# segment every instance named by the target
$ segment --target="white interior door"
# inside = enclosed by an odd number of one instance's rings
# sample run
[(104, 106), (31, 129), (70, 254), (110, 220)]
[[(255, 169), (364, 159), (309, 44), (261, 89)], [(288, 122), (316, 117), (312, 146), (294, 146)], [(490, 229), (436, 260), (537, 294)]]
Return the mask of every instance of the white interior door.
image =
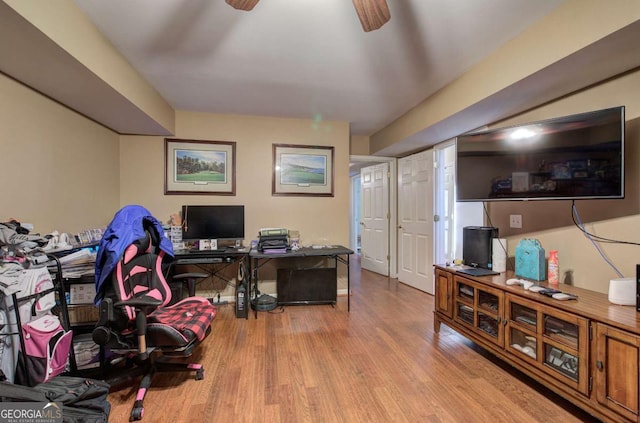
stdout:
[(434, 147), (435, 175), (434, 181), (436, 218), (434, 224), (434, 259), (436, 263), (441, 264), (452, 262), (456, 259), (462, 259), (462, 227), (467, 226), (483, 226), (483, 203), (455, 202), (456, 149), (455, 140), (450, 140)]
[(383, 163), (361, 169), (361, 201), (362, 205), (361, 220), (361, 268), (389, 276), (389, 163)]
[(429, 150), (400, 159), (398, 163), (399, 174), (398, 179), (398, 260), (398, 280), (428, 293), (434, 293), (433, 270), (433, 219), (434, 215), (433, 202), (433, 150)]
[(455, 250), (456, 246), (454, 213), (456, 208), (455, 195), (455, 144), (452, 140), (441, 144), (434, 147), (434, 171), (435, 203), (434, 207), (436, 214), (434, 225), (434, 262), (440, 264), (451, 263), (456, 259)]

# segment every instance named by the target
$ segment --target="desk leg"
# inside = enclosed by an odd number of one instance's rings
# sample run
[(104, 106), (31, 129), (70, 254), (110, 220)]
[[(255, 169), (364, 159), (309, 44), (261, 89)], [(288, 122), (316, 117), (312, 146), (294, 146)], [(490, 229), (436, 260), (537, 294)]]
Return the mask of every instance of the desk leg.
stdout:
[(194, 297), (195, 296), (196, 288), (196, 282), (195, 278), (188, 278), (187, 280), (188, 294), (190, 297)]
[[(252, 289), (257, 286), (258, 280), (258, 269), (259, 261), (256, 257), (252, 260), (250, 260), (251, 264), (251, 282), (249, 290), (249, 303), (250, 311), (252, 308), (252, 301), (254, 295)], [(253, 309), (254, 313), (254, 318), (257, 319), (258, 315), (258, 311)]]
[(351, 255), (347, 254), (347, 258), (346, 262), (347, 266), (347, 285), (348, 305), (348, 312), (350, 312), (350, 298), (351, 294), (350, 289), (350, 256)]

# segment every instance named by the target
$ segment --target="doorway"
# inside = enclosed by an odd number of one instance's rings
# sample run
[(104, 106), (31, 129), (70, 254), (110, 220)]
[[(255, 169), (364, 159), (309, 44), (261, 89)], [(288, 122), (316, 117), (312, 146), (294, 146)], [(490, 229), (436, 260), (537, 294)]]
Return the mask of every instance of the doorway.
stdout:
[(397, 259), (395, 231), (390, 230), (396, 226), (396, 159), (387, 157), (351, 155), (350, 160), (351, 196), (350, 219), (350, 248), (357, 253), (362, 254), (363, 222), (362, 211), (363, 207), (362, 184), (361, 170), (365, 168), (382, 164), (388, 164), (388, 176), (389, 180), (384, 189), (385, 191), (377, 198), (385, 198), (388, 203), (389, 214), (386, 225), (390, 228), (386, 233), (394, 233), (394, 236), (386, 235), (382, 241), (388, 246), (388, 262), (381, 273), (392, 277), (396, 277), (396, 263)]
[[(427, 261), (439, 264), (443, 264), (462, 257), (462, 227), (467, 226), (483, 226), (483, 203), (459, 203), (455, 201), (455, 140), (450, 140), (433, 146), (433, 158), (435, 166), (433, 180), (433, 203), (431, 212), (433, 216), (433, 249), (428, 254), (433, 255)], [(360, 215), (362, 207), (361, 187), (362, 183), (360, 172), (362, 168), (388, 162), (390, 178), (388, 186), (389, 192), (389, 237), (388, 241), (389, 249), (389, 276), (395, 278), (398, 274), (398, 261), (397, 231), (398, 225), (397, 160), (393, 158), (370, 156), (350, 156), (351, 192), (351, 226), (350, 231), (351, 249), (356, 252), (360, 252), (361, 228), (362, 216)]]

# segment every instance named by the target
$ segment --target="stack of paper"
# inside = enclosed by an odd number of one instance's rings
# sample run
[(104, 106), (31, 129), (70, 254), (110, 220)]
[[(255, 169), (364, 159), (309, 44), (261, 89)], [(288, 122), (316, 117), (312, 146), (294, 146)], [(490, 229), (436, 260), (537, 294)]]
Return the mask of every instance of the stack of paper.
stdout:
[(59, 259), (62, 267), (63, 278), (77, 278), (88, 275), (93, 275), (96, 258), (96, 253), (86, 249), (82, 249), (65, 256)]

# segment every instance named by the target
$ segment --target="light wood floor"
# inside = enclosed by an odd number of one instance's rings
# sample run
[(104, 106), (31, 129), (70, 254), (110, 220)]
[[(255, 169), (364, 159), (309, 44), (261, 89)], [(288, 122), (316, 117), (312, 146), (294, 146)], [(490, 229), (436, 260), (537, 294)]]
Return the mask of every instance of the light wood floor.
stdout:
[[(184, 374), (158, 373), (145, 401), (144, 422), (497, 422), (572, 422), (597, 421), (503, 363), (444, 325), (437, 336), (433, 331), (433, 297), (398, 282), (367, 271), (361, 271), (356, 256), (352, 257), (351, 312), (347, 313), (347, 298), (339, 297), (337, 306), (290, 306), (281, 313), (260, 312), (257, 319), (235, 319), (233, 305), (222, 306), (213, 324), (213, 331), (191, 358), (202, 363), (206, 370), (205, 380), (198, 381)], [(127, 422), (136, 391), (134, 386), (110, 393), (109, 399), (112, 405), (110, 422)]]

